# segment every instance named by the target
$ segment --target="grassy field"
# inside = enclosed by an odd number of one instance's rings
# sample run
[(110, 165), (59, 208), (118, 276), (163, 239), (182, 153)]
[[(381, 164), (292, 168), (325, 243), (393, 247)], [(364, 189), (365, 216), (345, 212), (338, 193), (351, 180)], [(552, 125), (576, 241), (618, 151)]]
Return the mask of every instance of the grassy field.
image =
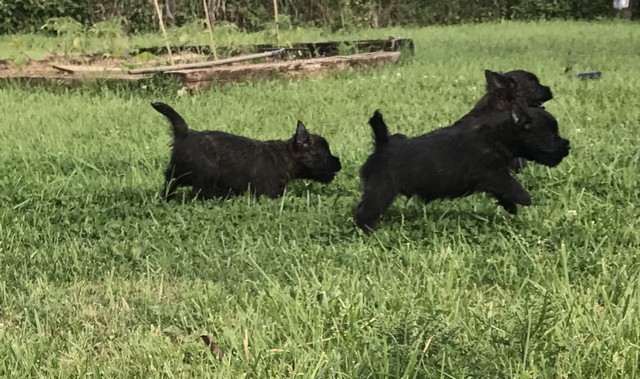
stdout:
[[(416, 56), (399, 66), (323, 79), (230, 85), (186, 97), (96, 89), (49, 91), (8, 86), (0, 87), (0, 203), (0, 378), (51, 377), (382, 378), (628, 378), (640, 376), (640, 213), (639, 203), (640, 79), (638, 75), (640, 28), (637, 24), (548, 22), (537, 24), (513, 23), (369, 31), (361, 36), (385, 37), (393, 33), (416, 39)], [(485, 195), (428, 204), (398, 199), (373, 236), (365, 236), (355, 229), (350, 213), (359, 196), (358, 169), (371, 149), (371, 134), (365, 120), (379, 106), (393, 130), (415, 135), (450, 123), (468, 111), (483, 91), (483, 69), (504, 70), (523, 68), (536, 72), (557, 96), (547, 107), (559, 120), (561, 133), (572, 141), (572, 154), (555, 170), (533, 165), (518, 175), (535, 203), (512, 218)], [(296, 181), (281, 200), (240, 198), (199, 203), (162, 203), (157, 196), (168, 155), (169, 126), (148, 104), (156, 99), (170, 103), (197, 129), (217, 129), (262, 139), (291, 137), (297, 118), (328, 139), (344, 168), (331, 185)], [(581, 81), (563, 73), (568, 65), (574, 71), (603, 70), (601, 81)], [(217, 361), (197, 337), (208, 332), (227, 354)]]

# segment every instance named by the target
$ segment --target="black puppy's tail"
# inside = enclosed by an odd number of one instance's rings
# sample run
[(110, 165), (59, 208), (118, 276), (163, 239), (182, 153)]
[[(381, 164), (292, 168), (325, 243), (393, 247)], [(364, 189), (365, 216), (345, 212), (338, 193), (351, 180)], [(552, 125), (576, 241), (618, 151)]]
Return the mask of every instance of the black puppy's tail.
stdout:
[(389, 142), (389, 136), (388, 127), (384, 121), (383, 117), (379, 109), (374, 112), (373, 116), (369, 120), (369, 124), (373, 130), (374, 136), (374, 144), (376, 149), (381, 147), (385, 145)]
[(150, 104), (154, 109), (168, 118), (172, 125), (174, 140), (178, 140), (183, 138), (187, 135), (188, 131), (188, 126), (185, 120), (172, 108), (168, 105), (164, 103), (160, 102), (155, 102)]

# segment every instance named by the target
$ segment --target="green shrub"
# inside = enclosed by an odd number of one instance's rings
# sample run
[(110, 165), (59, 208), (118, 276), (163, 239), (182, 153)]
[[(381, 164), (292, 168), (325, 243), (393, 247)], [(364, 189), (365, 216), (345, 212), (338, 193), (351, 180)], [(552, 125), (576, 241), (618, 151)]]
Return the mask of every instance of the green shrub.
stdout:
[[(448, 24), (506, 19), (523, 20), (546, 19), (596, 19), (611, 15), (611, 2), (587, 0), (280, 0), (279, 9), (285, 27), (305, 25), (328, 26), (335, 30), (349, 31), (355, 28), (372, 26)], [(149, 0), (129, 0), (125, 5), (97, 0), (0, 0), (0, 33), (34, 32), (50, 18), (70, 17), (86, 26), (114, 18), (125, 20), (124, 27), (129, 33), (156, 30), (155, 12)], [(225, 4), (211, 9), (210, 13), (216, 22), (228, 22), (246, 30), (261, 30), (273, 26), (273, 15), (272, 2), (261, 0), (221, 0), (215, 4)], [(178, 26), (205, 18), (201, 1), (174, 0), (175, 10), (173, 20)]]

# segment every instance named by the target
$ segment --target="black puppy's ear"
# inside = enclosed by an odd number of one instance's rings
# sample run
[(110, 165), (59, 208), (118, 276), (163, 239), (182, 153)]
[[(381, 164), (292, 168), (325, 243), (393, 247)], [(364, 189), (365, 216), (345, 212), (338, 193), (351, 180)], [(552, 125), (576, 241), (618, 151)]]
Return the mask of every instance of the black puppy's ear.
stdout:
[(487, 69), (485, 71), (485, 75), (487, 90), (489, 92), (499, 89), (510, 89), (515, 87), (515, 82), (510, 78), (496, 72)]
[(511, 117), (514, 123), (519, 126), (523, 126), (527, 130), (529, 127), (530, 116), (528, 112), (526, 103), (521, 99), (523, 98), (519, 98), (512, 103), (511, 110)]
[(294, 139), (295, 143), (299, 145), (304, 145), (309, 143), (310, 141), (310, 135), (302, 121), (298, 120), (297, 123), (296, 134), (295, 132)]

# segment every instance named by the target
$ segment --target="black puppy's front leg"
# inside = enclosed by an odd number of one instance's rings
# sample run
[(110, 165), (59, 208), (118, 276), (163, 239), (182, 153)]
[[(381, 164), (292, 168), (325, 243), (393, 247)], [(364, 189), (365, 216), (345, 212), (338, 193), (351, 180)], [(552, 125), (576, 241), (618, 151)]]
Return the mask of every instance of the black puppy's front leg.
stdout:
[(505, 172), (495, 173), (486, 177), (484, 183), (479, 187), (483, 191), (489, 193), (497, 199), (499, 205), (503, 207), (508, 212), (513, 215), (517, 214), (517, 205), (519, 204), (525, 206), (531, 205), (531, 199), (527, 191), (523, 188), (521, 184), (506, 171)]
[(280, 198), (284, 195), (286, 187), (286, 182), (284, 183), (277, 182), (273, 182), (268, 184), (264, 184), (261, 188), (256, 188), (250, 189), (253, 195), (257, 198), (261, 196), (265, 196), (271, 199), (276, 199)]
[(508, 200), (503, 197), (495, 196), (497, 199), (497, 204), (501, 206), (509, 213), (513, 215), (517, 215), (517, 205), (514, 201)]
[(514, 158), (510, 163), (510, 168), (513, 172), (518, 173), (519, 173), (524, 170), (528, 163), (524, 158)]

